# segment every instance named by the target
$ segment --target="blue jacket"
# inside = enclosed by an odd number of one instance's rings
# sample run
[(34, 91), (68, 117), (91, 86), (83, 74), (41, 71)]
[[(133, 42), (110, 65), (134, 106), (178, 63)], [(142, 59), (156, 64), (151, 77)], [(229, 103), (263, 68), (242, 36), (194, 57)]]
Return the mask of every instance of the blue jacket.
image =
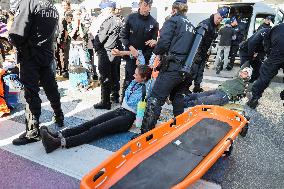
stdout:
[(132, 110), (136, 112), (137, 110), (137, 105), (139, 101), (142, 101), (142, 86), (145, 85), (146, 85), (146, 97), (148, 97), (154, 82), (150, 80), (145, 83), (139, 83), (134, 80), (133, 80), (128, 87), (125, 92), (125, 95), (123, 101), (127, 103), (127, 104)]

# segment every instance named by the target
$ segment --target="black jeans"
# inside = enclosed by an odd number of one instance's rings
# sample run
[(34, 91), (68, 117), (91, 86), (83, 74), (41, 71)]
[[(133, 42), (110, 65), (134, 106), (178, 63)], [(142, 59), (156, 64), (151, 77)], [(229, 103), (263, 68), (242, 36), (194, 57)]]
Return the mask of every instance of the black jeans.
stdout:
[(185, 107), (192, 107), (198, 105), (203, 105), (201, 104), (208, 105), (219, 105), (221, 106), (227, 104), (229, 101), (228, 95), (224, 92), (221, 90), (216, 89), (216, 90), (205, 91), (205, 92), (200, 93), (196, 93), (188, 94), (188, 95), (184, 97)]
[(132, 126), (136, 118), (136, 114), (127, 110), (123, 108), (118, 108), (118, 109), (108, 112), (85, 123), (76, 127), (64, 129), (61, 132), (63, 136), (66, 140), (66, 148), (74, 147), (80, 145), (87, 143), (104, 136), (117, 133), (124, 132), (128, 131)]

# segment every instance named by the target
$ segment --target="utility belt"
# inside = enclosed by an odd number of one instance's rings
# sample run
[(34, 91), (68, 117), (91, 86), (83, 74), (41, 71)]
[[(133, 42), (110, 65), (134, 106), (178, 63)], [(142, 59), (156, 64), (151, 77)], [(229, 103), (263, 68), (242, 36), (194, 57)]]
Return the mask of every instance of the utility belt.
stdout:
[(184, 65), (185, 61), (183, 60), (181, 60), (175, 57), (177, 56), (173, 54), (169, 54), (171, 55), (162, 56), (161, 59), (161, 63), (158, 69), (157, 67), (157, 70), (161, 72), (166, 71), (180, 71)]

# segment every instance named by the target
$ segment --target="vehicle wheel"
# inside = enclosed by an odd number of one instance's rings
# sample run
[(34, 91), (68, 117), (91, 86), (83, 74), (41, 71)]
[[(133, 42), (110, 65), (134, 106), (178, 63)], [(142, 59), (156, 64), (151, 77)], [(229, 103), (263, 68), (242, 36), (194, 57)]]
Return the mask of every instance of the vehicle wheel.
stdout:
[(239, 134), (243, 137), (245, 137), (247, 135), (248, 129), (248, 124), (246, 124), (242, 129), (240, 133)]
[(232, 153), (233, 148), (233, 144), (231, 144), (228, 150), (223, 153), (225, 154), (223, 154), (225, 157), (229, 157)]

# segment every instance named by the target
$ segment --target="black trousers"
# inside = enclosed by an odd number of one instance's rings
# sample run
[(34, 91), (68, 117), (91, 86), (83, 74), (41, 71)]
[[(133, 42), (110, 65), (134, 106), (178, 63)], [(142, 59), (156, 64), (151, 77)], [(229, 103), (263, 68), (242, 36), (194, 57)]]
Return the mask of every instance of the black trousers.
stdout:
[(159, 116), (161, 112), (162, 107), (164, 104), (168, 96), (169, 96), (172, 102), (173, 108), (173, 112), (174, 116), (178, 116), (180, 114), (184, 112), (184, 96), (185, 91), (187, 91), (189, 87), (189, 78), (183, 79), (179, 71), (181, 68), (183, 66), (175, 63), (170, 63), (168, 68), (167, 71), (161, 72), (159, 74), (157, 78), (150, 96), (157, 99), (158, 104), (156, 106), (154, 111), (156, 116)]
[(118, 109), (108, 112), (96, 118), (76, 127), (64, 129), (61, 132), (63, 136), (66, 140), (66, 147), (68, 148), (73, 147), (87, 143), (104, 136), (122, 132), (127, 132), (132, 126), (136, 118), (136, 114), (127, 110), (123, 108), (118, 108)]
[(233, 68), (236, 56), (237, 56), (237, 53), (239, 49), (239, 45), (232, 45), (230, 51), (229, 55), (230, 57), (230, 61), (229, 65), (232, 69)]
[(272, 50), (269, 56), (262, 65), (261, 65), (258, 79), (254, 82), (252, 89), (252, 93), (253, 97), (254, 98), (258, 99), (262, 97), (262, 94), (264, 91), (269, 85), (272, 79), (278, 74), (278, 70), (284, 66), (284, 58), (283, 60), (284, 54), (284, 50), (276, 49), (278, 50), (273, 49), (275, 50)]
[(39, 85), (39, 81), (42, 86), (49, 101), (55, 113), (57, 112), (60, 113), (61, 111), (60, 95), (58, 91), (58, 86), (55, 79), (55, 75), (52, 69), (53, 55), (44, 51), (40, 50), (31, 49), (27, 49), (17, 57), (20, 57), (20, 80), (24, 86), (24, 95), (26, 100), (27, 106), (26, 110), (37, 118), (39, 118), (41, 113), (41, 100), (39, 96), (39, 92), (40, 90)]
[(110, 102), (110, 95), (111, 93), (115, 93), (119, 94), (120, 85), (119, 80), (120, 82), (120, 67), (121, 59), (119, 58), (114, 58), (111, 62), (110, 59), (106, 50), (105, 49), (101, 49), (101, 50), (97, 52), (98, 60), (98, 67), (100, 75), (101, 88), (102, 92), (102, 101), (106, 103)]

